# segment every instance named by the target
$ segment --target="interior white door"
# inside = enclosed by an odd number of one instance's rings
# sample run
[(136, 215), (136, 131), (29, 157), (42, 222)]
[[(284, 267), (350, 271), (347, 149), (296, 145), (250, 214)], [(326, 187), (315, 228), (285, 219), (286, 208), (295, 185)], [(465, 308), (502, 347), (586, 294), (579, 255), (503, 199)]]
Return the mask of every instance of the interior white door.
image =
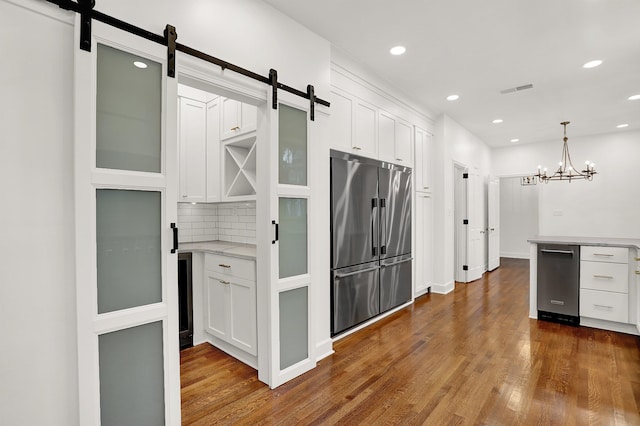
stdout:
[(488, 257), (488, 270), (490, 271), (494, 270), (500, 266), (500, 204), (500, 179), (496, 177), (490, 177), (488, 187)]
[[(288, 94), (278, 92), (278, 109), (267, 108), (262, 111), (269, 124), (269, 136), (258, 144), (259, 176), (257, 198), (257, 217), (265, 226), (257, 231), (258, 253), (258, 275), (270, 276), (267, 286), (258, 286), (258, 300), (269, 300), (268, 310), (259, 308), (258, 317), (259, 336), (267, 336), (269, 341), (259, 340), (259, 378), (274, 388), (315, 367), (313, 313), (311, 301), (313, 297), (311, 265), (315, 249), (310, 242), (314, 240), (314, 212), (310, 181), (311, 171), (315, 158), (313, 141), (314, 123), (309, 120), (308, 101)], [(268, 99), (267, 105), (272, 105), (272, 99)], [(270, 249), (262, 251), (265, 246)]]
[[(93, 21), (91, 52), (75, 49), (75, 128), (74, 139), (75, 161), (76, 272), (78, 360), (80, 425), (140, 424), (180, 425), (179, 347), (178, 338), (177, 254), (172, 253), (173, 243), (171, 224), (177, 220), (177, 85), (175, 79), (166, 77), (166, 48), (95, 21)], [(79, 45), (80, 20), (77, 16), (75, 46)]]
[(466, 167), (458, 164), (454, 164), (454, 224), (454, 234), (455, 258), (454, 279), (458, 282), (467, 282), (468, 236), (467, 195), (467, 184), (465, 176), (467, 175)]
[(467, 231), (467, 273), (466, 282), (474, 281), (480, 278), (484, 271), (484, 260), (485, 228), (482, 211), (483, 207), (482, 203), (483, 195), (482, 184), (478, 170), (475, 166), (467, 170), (467, 177), (465, 180), (467, 187), (466, 193), (467, 197), (467, 216), (468, 220)]

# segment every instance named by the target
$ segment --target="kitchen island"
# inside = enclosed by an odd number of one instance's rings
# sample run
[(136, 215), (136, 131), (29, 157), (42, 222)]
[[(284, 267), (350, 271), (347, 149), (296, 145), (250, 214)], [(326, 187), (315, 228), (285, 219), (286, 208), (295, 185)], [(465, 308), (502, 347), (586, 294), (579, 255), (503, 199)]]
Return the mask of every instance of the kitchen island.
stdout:
[(640, 239), (587, 237), (537, 236), (528, 240), (530, 244), (530, 318), (538, 318), (538, 244), (547, 244), (580, 246), (580, 325), (639, 335), (640, 333), (640, 251)]

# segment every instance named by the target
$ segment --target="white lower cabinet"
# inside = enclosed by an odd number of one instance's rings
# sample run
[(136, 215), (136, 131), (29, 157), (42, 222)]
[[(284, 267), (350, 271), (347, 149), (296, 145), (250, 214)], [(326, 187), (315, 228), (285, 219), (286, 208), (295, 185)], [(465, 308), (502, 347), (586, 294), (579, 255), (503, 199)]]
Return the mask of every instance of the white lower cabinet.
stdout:
[(205, 329), (209, 334), (254, 356), (257, 356), (256, 290), (255, 261), (211, 254), (205, 254)]
[(629, 289), (629, 269), (628, 260), (629, 252), (628, 248), (615, 247), (581, 246), (580, 275), (580, 316), (590, 318), (621, 323), (629, 323), (630, 318)]

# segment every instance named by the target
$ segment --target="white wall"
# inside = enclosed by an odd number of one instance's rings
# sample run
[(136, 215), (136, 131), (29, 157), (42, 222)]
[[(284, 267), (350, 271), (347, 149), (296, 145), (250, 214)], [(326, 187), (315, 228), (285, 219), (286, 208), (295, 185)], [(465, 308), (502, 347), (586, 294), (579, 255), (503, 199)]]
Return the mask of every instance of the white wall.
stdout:
[(527, 239), (535, 236), (538, 232), (538, 185), (520, 185), (521, 177), (502, 177), (500, 183), (500, 256), (514, 258), (529, 258), (530, 247)]
[[(491, 167), (491, 151), (485, 143), (451, 118), (445, 115), (441, 115), (436, 119), (434, 139), (435, 148), (434, 175), (434, 242), (435, 246), (434, 266), (434, 292), (448, 292), (453, 290), (454, 280), (454, 239), (454, 161), (471, 168), (477, 167), (481, 177), (486, 183)], [(485, 184), (483, 194), (481, 221), (486, 222), (486, 203), (487, 197)]]
[(48, 17), (30, 12), (17, 5), (0, 1), (0, 33), (3, 49), (0, 114), (0, 179), (3, 183), (0, 220), (3, 224), (2, 241), (0, 245), (0, 323), (3, 331), (0, 353), (0, 423), (4, 425), (73, 425), (78, 423), (78, 408), (75, 301), (75, 291), (72, 120), (73, 33), (70, 25)]
[[(608, 237), (625, 238), (640, 238), (640, 197), (635, 173), (640, 156), (640, 131), (627, 131), (580, 138), (572, 138), (569, 132), (569, 149), (576, 168), (582, 166), (586, 160), (595, 162), (598, 173), (592, 181), (554, 182), (537, 186), (540, 192), (539, 196), (540, 220), (539, 235)], [(539, 164), (548, 167), (551, 171), (560, 159), (562, 148), (562, 141), (560, 137), (554, 141), (495, 149), (492, 154), (493, 173), (498, 176), (534, 173)]]

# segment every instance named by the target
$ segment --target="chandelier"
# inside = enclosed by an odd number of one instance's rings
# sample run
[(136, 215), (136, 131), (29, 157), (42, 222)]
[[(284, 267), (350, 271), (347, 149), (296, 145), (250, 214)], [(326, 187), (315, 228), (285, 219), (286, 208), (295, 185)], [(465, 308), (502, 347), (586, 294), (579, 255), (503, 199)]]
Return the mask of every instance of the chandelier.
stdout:
[(595, 164), (586, 160), (584, 170), (580, 171), (575, 168), (571, 160), (568, 147), (568, 138), (566, 135), (566, 126), (571, 123), (567, 121), (559, 124), (564, 125), (563, 151), (561, 160), (558, 164), (558, 169), (551, 175), (547, 174), (547, 168), (542, 168), (539, 164), (538, 166), (536, 175), (541, 183), (542, 182), (547, 183), (552, 180), (567, 180), (570, 182), (575, 179), (585, 179), (589, 181), (593, 180), (593, 175), (598, 174), (595, 170)]

